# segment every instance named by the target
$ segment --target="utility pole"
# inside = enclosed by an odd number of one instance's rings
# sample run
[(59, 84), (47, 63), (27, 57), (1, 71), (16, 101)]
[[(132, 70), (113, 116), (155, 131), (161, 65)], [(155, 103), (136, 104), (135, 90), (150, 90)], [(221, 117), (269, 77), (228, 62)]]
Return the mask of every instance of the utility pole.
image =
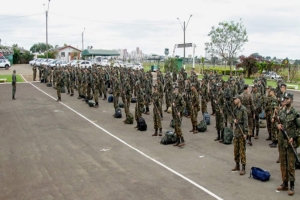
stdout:
[(49, 8), (50, 0), (48, 2), (48, 9), (46, 11), (46, 53), (47, 57), (46, 57), (48, 61), (48, 14)]
[(185, 34), (189, 21), (192, 16), (191, 14), (188, 20), (187, 25), (185, 25), (185, 21), (184, 20), (183, 27), (182, 24), (179, 18), (176, 19), (178, 19), (183, 29), (184, 35), (184, 48), (183, 63), (185, 69), (185, 43), (186, 45), (185, 40)]
[(82, 33), (82, 52), (84, 49), (84, 38), (83, 40), (84, 36), (85, 27)]

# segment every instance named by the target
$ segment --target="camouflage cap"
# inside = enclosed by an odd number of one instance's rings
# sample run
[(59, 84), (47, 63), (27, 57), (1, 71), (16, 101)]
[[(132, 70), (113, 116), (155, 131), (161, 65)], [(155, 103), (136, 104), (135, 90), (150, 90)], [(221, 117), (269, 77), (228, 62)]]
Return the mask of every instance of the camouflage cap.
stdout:
[(292, 99), (293, 101), (293, 94), (291, 93), (286, 93), (284, 96), (285, 99)]

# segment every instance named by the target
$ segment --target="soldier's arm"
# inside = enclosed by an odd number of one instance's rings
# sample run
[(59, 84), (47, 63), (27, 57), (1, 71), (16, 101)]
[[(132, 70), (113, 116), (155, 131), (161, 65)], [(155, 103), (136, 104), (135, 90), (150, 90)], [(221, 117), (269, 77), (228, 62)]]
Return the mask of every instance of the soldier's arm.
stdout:
[(248, 118), (247, 109), (243, 109), (243, 131), (245, 135), (248, 135), (248, 127), (249, 129), (248, 124)]

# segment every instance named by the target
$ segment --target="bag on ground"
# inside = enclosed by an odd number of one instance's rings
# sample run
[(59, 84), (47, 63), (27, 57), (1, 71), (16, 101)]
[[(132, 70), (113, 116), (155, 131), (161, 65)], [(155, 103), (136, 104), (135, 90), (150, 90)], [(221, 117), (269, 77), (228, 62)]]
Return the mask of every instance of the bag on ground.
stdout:
[(123, 102), (119, 102), (118, 107), (120, 108), (124, 108), (124, 103)]
[(113, 96), (109, 96), (108, 99), (108, 103), (112, 103), (113, 101)]
[(88, 104), (90, 107), (94, 107), (95, 106), (95, 102), (91, 100), (90, 101), (89, 99)]
[(266, 125), (266, 120), (260, 120), (259, 123), (260, 128), (266, 128), (267, 124)]
[(61, 93), (66, 93), (65, 88), (66, 87), (61, 87)]
[(233, 132), (231, 128), (225, 127), (224, 126), (223, 133), (223, 143), (226, 144), (231, 144), (233, 139)]
[(120, 108), (118, 108), (115, 110), (115, 114), (114, 117), (117, 118), (122, 118), (122, 112)]
[(134, 97), (132, 98), (131, 99), (131, 103), (136, 103), (137, 101), (138, 100)]
[(128, 113), (126, 116), (126, 119), (124, 123), (127, 124), (133, 124), (134, 120), (133, 114), (132, 113)]
[(207, 129), (207, 125), (205, 120), (204, 120), (200, 121), (200, 122), (197, 126), (198, 133), (199, 132), (205, 132)]
[(266, 119), (265, 112), (264, 111), (260, 113), (259, 116), (260, 119)]
[(47, 87), (52, 87), (52, 83), (47, 83), (47, 85), (46, 83)]
[(269, 180), (271, 175), (270, 174), (269, 172), (257, 167), (252, 167), (250, 173), (250, 179), (251, 177), (251, 176), (255, 179), (259, 180), (263, 182), (267, 181)]
[(166, 132), (164, 136), (164, 138), (163, 136), (160, 143), (165, 145), (169, 144), (173, 144), (176, 143), (177, 139), (176, 134), (172, 131), (170, 130)]
[(138, 130), (142, 131), (146, 131), (147, 129), (147, 125), (144, 118), (139, 118), (138, 123)]

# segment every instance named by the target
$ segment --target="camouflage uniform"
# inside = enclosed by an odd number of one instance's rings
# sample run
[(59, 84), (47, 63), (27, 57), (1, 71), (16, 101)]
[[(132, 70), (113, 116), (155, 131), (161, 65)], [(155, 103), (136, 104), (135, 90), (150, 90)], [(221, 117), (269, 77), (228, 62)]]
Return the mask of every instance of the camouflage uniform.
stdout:
[(73, 96), (74, 94), (75, 80), (75, 70), (74, 69), (70, 69), (69, 71), (70, 75), (70, 89), (71, 93), (70, 96)]
[(222, 141), (221, 136), (222, 133), (224, 128), (224, 117), (223, 113), (225, 104), (223, 91), (221, 89), (221, 85), (219, 84), (216, 86), (219, 88), (215, 97), (214, 96), (215, 109), (216, 116), (215, 117), (216, 121), (217, 137), (215, 140), (216, 141)]
[(37, 69), (36, 64), (34, 64), (32, 69), (33, 71), (33, 81), (36, 81), (36, 75)]
[(129, 108), (130, 106), (132, 93), (130, 92), (132, 91), (131, 88), (132, 88), (130, 83), (129, 79), (126, 79), (125, 82), (126, 82), (124, 87), (125, 99), (126, 99), (124, 105), (124, 109), (126, 114), (130, 113), (129, 112)]
[(56, 86), (57, 94), (58, 98), (57, 101), (61, 101), (61, 93), (62, 81), (63, 81), (61, 76), (61, 72), (58, 72), (56, 78)]
[(207, 108), (208, 94), (208, 90), (206, 81), (204, 81), (206, 80), (202, 81), (201, 90), (200, 88), (201, 102), (201, 108), (202, 114), (207, 113)]
[(260, 126), (259, 120), (260, 121), (259, 115), (262, 111), (262, 101), (261, 92), (260, 94), (257, 90), (256, 92), (252, 92), (252, 98), (254, 103), (255, 117), (253, 126), (253, 130), (252, 135), (254, 135), (254, 129), (256, 129), (255, 139), (256, 138), (258, 138)]
[(113, 97), (114, 107), (115, 109), (118, 108), (118, 104), (121, 90), (121, 85), (119, 84), (121, 84), (119, 80), (118, 79), (117, 75), (113, 76), (115, 77), (113, 84)]
[[(269, 110), (268, 116), (270, 116), (271, 126), (271, 135), (268, 135), (271, 137), (273, 144), (277, 145), (278, 140), (277, 139), (278, 129), (275, 123), (272, 123), (272, 119), (274, 115), (275, 116), (276, 112), (275, 114), (277, 108), (277, 104), (278, 102), (276, 96), (274, 95), (269, 98), (268, 106), (268, 110)], [(275, 92), (274, 89), (273, 91)]]
[(255, 113), (253, 100), (251, 95), (246, 91), (244, 91), (241, 95), (242, 99), (241, 102), (243, 106), (247, 109), (248, 117), (248, 126), (249, 140), (251, 140), (250, 137), (254, 135), (252, 135), (253, 131), (253, 117)]
[[(160, 94), (156, 91), (155, 91), (152, 96), (153, 104), (153, 118), (155, 133), (154, 132), (153, 136), (157, 136), (157, 132), (159, 128), (159, 134), (160, 136), (162, 135), (162, 131), (161, 116), (160, 118), (161, 114), (161, 111), (160, 106), (161, 108), (161, 103)], [(156, 89), (156, 86), (155, 87)]]
[[(177, 143), (173, 146), (180, 146), (178, 147), (185, 145), (183, 135), (181, 129), (182, 117), (181, 117), (183, 112), (184, 106), (185, 108), (185, 103), (183, 98), (181, 94), (177, 93), (173, 93), (172, 98), (172, 116), (174, 121), (174, 125), (175, 131), (177, 138)], [(178, 112), (180, 113), (180, 117), (178, 116)], [(175, 106), (173, 105), (174, 103), (175, 105)], [(181, 141), (181, 145), (180, 143)]]
[[(194, 91), (192, 88), (190, 96), (191, 108), (191, 121), (193, 128), (190, 132), (198, 133), (197, 126), (197, 116), (200, 109), (199, 95), (197, 91), (196, 92), (196, 87)], [(192, 87), (194, 86), (195, 88), (195, 85), (192, 85)]]
[(99, 81), (98, 74), (95, 72), (94, 71), (93, 81), (94, 97), (95, 103), (95, 107), (98, 107), (98, 103), (99, 91), (100, 79)]
[(232, 116), (231, 112), (233, 111), (232, 102), (232, 96), (233, 98), (232, 92), (230, 88), (230, 86), (229, 88), (228, 86), (224, 88), (224, 97), (225, 101), (224, 112), (224, 117), (225, 127), (227, 127), (228, 122), (231, 123), (231, 127), (233, 126), (231, 122), (232, 122)]
[[(135, 110), (135, 119), (138, 123), (138, 121), (142, 116), (143, 109), (144, 107), (143, 102), (144, 104), (144, 93), (143, 89), (139, 86), (137, 86), (138, 85), (140, 84), (138, 80), (136, 84), (136, 85), (136, 94), (137, 100)], [(137, 128), (138, 128), (138, 126), (134, 127)]]
[(83, 102), (85, 98), (87, 98), (86, 94), (87, 92), (87, 73), (85, 69), (82, 74), (82, 89), (83, 99), (84, 97)]
[(67, 94), (70, 94), (70, 75), (68, 71), (69, 70), (65, 70), (64, 75), (64, 84), (68, 92)]
[(76, 78), (77, 82), (77, 87), (78, 95), (78, 99), (81, 99), (83, 97), (82, 90), (82, 83), (83, 79), (81, 70), (78, 68), (77, 69), (77, 80)]

